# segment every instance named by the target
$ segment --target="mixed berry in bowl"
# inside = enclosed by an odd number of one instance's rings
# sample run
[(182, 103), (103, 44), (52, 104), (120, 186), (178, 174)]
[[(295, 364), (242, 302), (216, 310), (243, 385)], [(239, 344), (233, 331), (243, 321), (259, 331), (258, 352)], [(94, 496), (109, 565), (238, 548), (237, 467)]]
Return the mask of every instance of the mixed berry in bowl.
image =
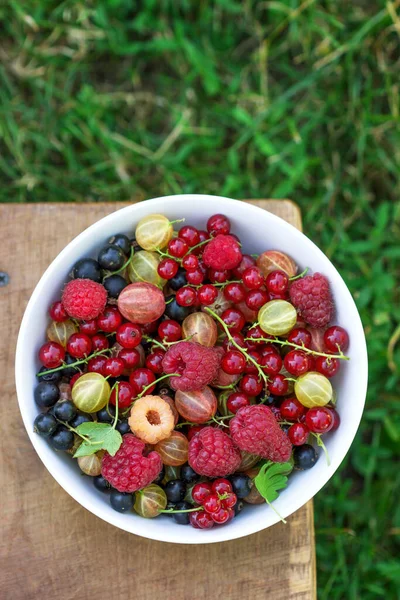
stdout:
[(34, 421), (34, 429), (56, 450), (70, 453), (98, 491), (108, 496), (111, 507), (120, 512), (134, 512), (146, 519), (169, 514), (176, 523), (206, 529), (228, 523), (248, 504), (272, 503), (286, 485), (292, 471), (312, 468), (325, 448), (323, 436), (338, 429), (341, 420), (335, 408), (335, 392), (331, 381), (347, 360), (348, 333), (334, 322), (335, 309), (328, 279), (321, 273), (299, 272), (294, 259), (277, 250), (267, 250), (258, 255), (248, 255), (232, 229), (228, 217), (220, 214), (209, 217), (205, 231), (155, 213), (138, 221), (133, 240), (121, 232), (107, 240), (96, 257), (82, 257), (71, 269), (68, 281), (60, 292), (60, 299), (49, 307), (50, 322), (46, 332), (47, 340), (39, 349), (40, 368), (33, 397), (41, 411)]

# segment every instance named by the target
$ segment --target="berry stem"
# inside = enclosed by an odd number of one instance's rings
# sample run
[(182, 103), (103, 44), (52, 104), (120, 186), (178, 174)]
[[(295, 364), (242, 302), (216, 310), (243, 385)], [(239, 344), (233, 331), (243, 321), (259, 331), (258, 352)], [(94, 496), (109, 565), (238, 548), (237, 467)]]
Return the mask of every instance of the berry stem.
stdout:
[(263, 379), (264, 383), (267, 383), (268, 379), (266, 375), (260, 366), (257, 362), (252, 356), (248, 354), (248, 350), (242, 347), (235, 341), (230, 332), (229, 329), (222, 319), (213, 311), (208, 307), (204, 307), (204, 310), (213, 316), (213, 318), (217, 320), (223, 328), (226, 334), (230, 341), (246, 358), (250, 362), (255, 366), (258, 372), (259, 376)]
[[(117, 381), (111, 389), (110, 396), (115, 387), (116, 392), (115, 397), (115, 416), (112, 428), (115, 429), (118, 421), (118, 415), (119, 409), (118, 405), (119, 401), (119, 381)], [(107, 404), (107, 413), (108, 411), (108, 402)]]
[(309, 267), (306, 267), (301, 273), (295, 276), (289, 278), (289, 281), (294, 281), (303, 277), (306, 275), (309, 269)]
[(329, 466), (331, 465), (331, 462), (329, 454), (327, 449), (322, 439), (321, 434), (312, 432), (309, 432), (316, 438), (317, 442), (317, 445), (323, 449), (326, 459), (328, 467)]
[(59, 367), (44, 371), (37, 374), (38, 378), (39, 377), (68, 368), (72, 368), (77, 366), (81, 364), (87, 364), (89, 360), (95, 357), (106, 353), (112, 350), (108, 348), (91, 354), (83, 359), (78, 360), (73, 363), (68, 364), (64, 363)]
[(135, 401), (141, 398), (147, 391), (147, 390), (156, 385), (160, 381), (170, 377), (180, 377), (181, 375), (176, 373), (174, 374), (167, 374), (163, 375), (154, 381), (150, 384), (144, 387), (142, 391), (137, 395), (131, 405), (122, 413), (123, 415), (124, 416), (129, 413)]
[(201, 506), (199, 507), (198, 507), (190, 509), (179, 510), (169, 509), (160, 510), (159, 513), (169, 514), (178, 513), (186, 513), (197, 512), (205, 509)]
[[(206, 422), (202, 423), (202, 425), (211, 425), (216, 422), (219, 425), (223, 424), (219, 421), (221, 421), (233, 418), (236, 415), (232, 414), (230, 415), (222, 416), (218, 417), (214, 417)], [(200, 424), (187, 421), (186, 422), (182, 422), (177, 424), (175, 427), (176, 429), (187, 425), (192, 426), (196, 426)]]
[(134, 248), (132, 245), (131, 248), (130, 255), (128, 259), (121, 268), (116, 271), (110, 272), (109, 272), (103, 277), (103, 281), (112, 275), (115, 275), (125, 270), (131, 262), (133, 258), (134, 254)]
[(182, 219), (172, 220), (174, 221), (169, 221), (169, 224), (172, 225), (176, 223), (178, 223), (185, 222), (185, 218), (180, 218)]
[(84, 441), (88, 444), (91, 445), (98, 445), (102, 443), (103, 442), (92, 442), (89, 437), (86, 436), (80, 433), (74, 428), (66, 422), (60, 421), (69, 431), (71, 431), (77, 435)]
[(210, 241), (210, 239), (206, 239), (191, 247), (189, 249), (187, 253), (187, 254), (191, 253), (195, 249), (202, 246)]
[(277, 344), (284, 346), (290, 346), (296, 349), (301, 350), (307, 353), (312, 355), (325, 357), (331, 359), (335, 358), (345, 360), (350, 360), (350, 357), (345, 355), (340, 350), (339, 354), (330, 354), (316, 351), (306, 347), (304, 344), (300, 345), (290, 342), (286, 340), (281, 340), (275, 337), (270, 339), (262, 338), (251, 338), (247, 337), (244, 341), (263, 342)]

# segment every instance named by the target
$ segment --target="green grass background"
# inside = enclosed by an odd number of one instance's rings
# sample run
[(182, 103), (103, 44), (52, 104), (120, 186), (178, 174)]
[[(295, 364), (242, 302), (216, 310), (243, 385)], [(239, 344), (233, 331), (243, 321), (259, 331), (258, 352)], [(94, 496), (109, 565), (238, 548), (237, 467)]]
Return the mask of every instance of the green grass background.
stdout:
[(302, 207), (305, 231), (336, 264), (354, 295), (364, 323), (369, 346), (370, 378), (367, 408), (359, 433), (346, 461), (315, 501), (319, 600), (400, 598), (400, 473), (399, 466), (400, 424), (399, 369), (400, 349), (399, 265), (400, 255), (400, 132), (399, 128), (400, 2), (369, 0), (286, 0), (282, 1), (220, 0), (130, 0), (42, 2), (10, 1), (0, 7), (2, 33), (0, 44), (0, 201), (9, 202), (128, 200), (182, 192), (203, 192), (241, 198), (290, 197)]

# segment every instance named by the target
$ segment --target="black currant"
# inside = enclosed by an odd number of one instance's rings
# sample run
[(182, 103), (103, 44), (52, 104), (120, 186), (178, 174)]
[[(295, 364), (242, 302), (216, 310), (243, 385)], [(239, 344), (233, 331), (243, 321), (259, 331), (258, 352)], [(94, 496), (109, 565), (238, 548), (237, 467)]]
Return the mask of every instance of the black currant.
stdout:
[(124, 435), (131, 432), (130, 425), (129, 427), (128, 421), (124, 420), (126, 421), (121, 421), (117, 423), (116, 428), (117, 431), (122, 435)]
[(69, 425), (75, 429), (80, 425), (83, 423), (92, 421), (92, 419), (89, 415), (80, 413), (81, 414), (77, 414), (70, 422)]
[(55, 432), (50, 436), (49, 440), (54, 449), (59, 450), (68, 450), (73, 447), (74, 441), (74, 437), (73, 433), (63, 426), (59, 426)]
[(124, 493), (118, 491), (113, 489), (110, 495), (110, 503), (113, 509), (121, 513), (124, 513), (132, 510), (134, 505), (134, 494)]
[(107, 423), (111, 423), (114, 421), (115, 413), (115, 408), (113, 405), (109, 405), (109, 406), (104, 408), (97, 412), (97, 421), (100, 422)]
[(68, 422), (76, 416), (77, 410), (74, 404), (70, 401), (58, 401), (54, 406), (52, 411), (57, 420)]
[(50, 373), (44, 374), (46, 375), (39, 376), (39, 373), (43, 373), (43, 372), (48, 370), (48, 368), (44, 366), (43, 366), (37, 374), (36, 376), (39, 382), (44, 382), (42, 381), (53, 383), (57, 383), (61, 380), (63, 372), (61, 370)]
[(172, 290), (176, 291), (187, 284), (186, 275), (186, 270), (182, 268), (179, 268), (178, 271), (175, 276), (168, 281), (168, 283)]
[(128, 284), (126, 280), (122, 276), (118, 275), (112, 275), (105, 278), (103, 284), (103, 285), (107, 292), (109, 297), (112, 298), (117, 299), (122, 291)]
[(180, 477), (184, 482), (189, 484), (194, 482), (200, 479), (200, 476), (187, 464), (186, 464), (181, 467), (180, 476)]
[(152, 482), (159, 485), (161, 485), (162, 482), (165, 476), (165, 470), (164, 466), (163, 466), (159, 474), (155, 480)]
[(108, 481), (101, 475), (93, 477), (93, 483), (96, 489), (103, 493), (108, 493), (111, 489), (111, 487)]
[(98, 256), (98, 261), (101, 267), (106, 270), (111, 271), (115, 271), (119, 270), (123, 266), (126, 261), (126, 258), (123, 252), (119, 247), (112, 244), (108, 244), (101, 249)]
[(114, 245), (118, 247), (122, 250), (124, 254), (128, 256), (130, 254), (131, 248), (131, 243), (129, 239), (126, 235), (122, 234), (117, 234), (113, 236), (108, 240), (108, 244)]
[(233, 491), (239, 499), (244, 498), (250, 493), (251, 489), (251, 479), (247, 476), (243, 474), (235, 474), (231, 476), (230, 475), (229, 479), (232, 485)]
[(102, 274), (100, 265), (96, 260), (89, 258), (85, 258), (80, 260), (74, 265), (73, 270), (73, 278), (78, 279), (76, 278), (88, 279), (92, 280), (100, 284), (102, 278)]
[(174, 503), (182, 501), (184, 499), (186, 492), (186, 486), (185, 482), (177, 479), (169, 481), (164, 488), (168, 501)]
[[(64, 368), (61, 372), (63, 376), (70, 378), (74, 375), (80, 371), (77, 367), (66, 367), (68, 368)], [(64, 360), (64, 363), (68, 365), (72, 364), (78, 361), (77, 360), (77, 359), (71, 356), (70, 354), (66, 353)]]
[(244, 507), (244, 502), (240, 500), (238, 501), (237, 501), (234, 507), (235, 516), (236, 516), (242, 511)]
[(56, 403), (60, 396), (60, 392), (58, 387), (56, 384), (44, 381), (39, 383), (36, 387), (34, 391), (34, 398), (37, 405), (42, 408), (50, 408)]
[[(176, 523), (181, 525), (185, 525), (189, 524), (189, 514), (191, 513), (173, 513), (171, 516)], [(179, 502), (175, 505), (174, 510), (187, 510), (192, 508), (194, 507), (187, 502), (183, 501)]]
[(58, 425), (57, 421), (52, 415), (47, 413), (48, 414), (39, 414), (36, 418), (34, 422), (34, 431), (43, 437), (47, 437), (53, 433), (56, 429)]
[(312, 468), (315, 464), (317, 462), (318, 456), (315, 450), (311, 445), (307, 444), (303, 444), (303, 445), (295, 447), (293, 452), (294, 464), (294, 468), (298, 470), (306, 470)]

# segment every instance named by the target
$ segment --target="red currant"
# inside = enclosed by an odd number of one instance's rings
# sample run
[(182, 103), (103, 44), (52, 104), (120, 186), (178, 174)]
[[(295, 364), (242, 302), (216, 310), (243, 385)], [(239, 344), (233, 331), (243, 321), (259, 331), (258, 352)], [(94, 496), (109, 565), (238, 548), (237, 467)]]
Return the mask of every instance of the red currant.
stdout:
[(189, 271), (187, 271), (186, 275), (186, 279), (189, 284), (194, 285), (199, 285), (203, 282), (205, 278), (205, 274), (203, 272), (200, 268), (196, 268), (196, 269)]
[(227, 405), (226, 405), (228, 409), (231, 413), (236, 414), (239, 409), (246, 406), (250, 405), (249, 397), (245, 394), (240, 392), (234, 392), (228, 396), (227, 401)]
[[(241, 333), (237, 332), (235, 332), (231, 334), (232, 339), (242, 348), (246, 348), (246, 342), (244, 341), (244, 337)], [(226, 351), (229, 350), (234, 350), (235, 348), (231, 341), (228, 337), (225, 337), (223, 341), (223, 347)]]
[[(245, 373), (249, 373), (256, 374), (258, 373), (258, 369), (252, 361), (249, 360), (246, 362)], [(247, 354), (252, 358), (259, 364), (260, 363), (261, 355), (255, 350), (249, 350)]]
[(282, 420), (281, 413), (280, 414), (280, 410), (277, 406), (271, 405), (273, 406), (270, 406), (271, 411), (273, 414), (275, 418), (278, 422)]
[(230, 513), (228, 509), (221, 507), (218, 511), (211, 514), (211, 516), (214, 522), (218, 524), (222, 524), (227, 522), (230, 518)]
[(212, 491), (217, 494), (222, 495), (228, 493), (232, 493), (233, 489), (231, 484), (228, 479), (223, 478), (219, 478), (219, 479), (214, 480), (211, 487), (212, 487)]
[(218, 234), (229, 234), (231, 226), (229, 219), (225, 215), (221, 214), (215, 214), (210, 217), (207, 222), (207, 230), (210, 234), (214, 236)]
[(116, 339), (119, 344), (125, 348), (130, 349), (134, 348), (140, 344), (142, 339), (142, 331), (140, 327), (136, 324), (132, 323), (124, 323), (119, 326), (116, 332)]
[(202, 509), (201, 511), (189, 513), (189, 518), (191, 525), (195, 528), (202, 529), (206, 529), (214, 527), (214, 522), (211, 515)]
[(288, 391), (289, 387), (289, 383), (286, 378), (283, 374), (278, 373), (278, 374), (272, 376), (270, 380), (268, 381), (267, 386), (270, 393), (274, 395), (279, 396), (285, 395)]
[(269, 299), (269, 295), (266, 291), (259, 289), (255, 290), (251, 290), (246, 296), (245, 301), (247, 306), (252, 310), (258, 311), (263, 305), (267, 303)]
[(286, 420), (291, 421), (295, 421), (299, 419), (306, 411), (305, 407), (298, 401), (296, 397), (291, 397), (283, 400), (280, 406), (280, 410), (282, 417)]
[(239, 383), (239, 387), (242, 392), (251, 397), (258, 396), (263, 390), (264, 386), (263, 381), (253, 374), (245, 374)]
[(105, 374), (105, 365), (108, 359), (104, 356), (98, 356), (91, 358), (88, 362), (88, 372), (93, 372), (98, 373), (104, 376)]
[(173, 278), (177, 273), (179, 268), (179, 264), (171, 258), (164, 258), (159, 262), (157, 269), (158, 275), (165, 280), (169, 280)]
[(185, 270), (190, 271), (197, 269), (199, 265), (199, 262), (198, 257), (192, 254), (188, 254), (182, 258), (182, 266)]
[(244, 287), (241, 283), (233, 282), (226, 286), (223, 290), (224, 295), (227, 300), (234, 303), (238, 303), (244, 300), (246, 296), (246, 291)]
[(206, 426), (203, 425), (195, 425), (188, 428), (187, 437), (189, 441)]
[(331, 410), (325, 407), (313, 407), (308, 410), (305, 418), (305, 422), (310, 431), (314, 433), (326, 433), (332, 428), (334, 420)]
[(246, 269), (255, 265), (256, 263), (255, 259), (249, 255), (244, 254), (240, 263), (236, 268), (232, 270), (232, 273), (235, 278), (241, 278), (243, 274)]
[(286, 355), (284, 359), (284, 365), (287, 371), (291, 374), (297, 377), (307, 372), (311, 369), (313, 363), (309, 355), (302, 351), (298, 350), (290, 350)]
[(196, 504), (202, 505), (208, 496), (213, 493), (213, 490), (211, 484), (206, 482), (200, 482), (195, 485), (192, 490), (192, 498)]
[[(154, 374), (150, 369), (146, 368), (138, 368), (129, 375), (129, 381), (133, 387), (136, 394), (140, 394), (146, 387), (150, 385), (154, 382), (156, 378)], [(145, 393), (150, 394), (155, 390), (155, 385), (152, 385)]]
[(288, 341), (295, 344), (300, 346), (304, 346), (311, 349), (311, 344), (312, 338), (311, 334), (306, 328), (302, 327), (296, 327), (289, 333), (288, 337)]
[(39, 353), (39, 358), (41, 362), (47, 369), (51, 369), (59, 367), (62, 363), (65, 357), (65, 351), (63, 347), (59, 344), (51, 341), (46, 343), (40, 348)]
[(118, 352), (118, 357), (125, 361), (126, 368), (131, 369), (138, 367), (140, 365), (141, 359), (140, 353), (135, 349), (128, 349), (124, 348)]
[(266, 353), (260, 353), (260, 358), (259, 363), (263, 370), (267, 375), (275, 375), (279, 373), (282, 368), (283, 361), (281, 357), (278, 352), (274, 351)]
[(221, 503), (224, 508), (232, 508), (236, 505), (237, 501), (237, 497), (236, 494), (232, 493), (227, 493), (226, 497), (221, 500)]
[(205, 284), (199, 288), (197, 293), (198, 299), (202, 305), (206, 306), (210, 305), (214, 303), (218, 295), (218, 291), (216, 287), (210, 284)]
[(192, 288), (186, 286), (180, 288), (177, 292), (175, 297), (177, 304), (184, 307), (188, 307), (192, 306), (196, 303), (197, 297), (196, 291)]
[(211, 494), (207, 496), (203, 502), (203, 506), (205, 510), (209, 513), (214, 513), (220, 510), (221, 508), (221, 502), (217, 494), (213, 493), (211, 493)]
[(291, 425), (288, 431), (288, 436), (291, 443), (295, 446), (300, 446), (306, 443), (309, 435), (309, 430), (305, 424), (301, 423), (295, 423)]
[(204, 242), (210, 239), (210, 235), (207, 231), (203, 230), (198, 230), (199, 238), (199, 243)]
[(103, 334), (96, 334), (91, 338), (92, 342), (92, 349), (94, 352), (98, 352), (106, 349), (109, 348), (109, 343), (107, 337)]
[(261, 288), (264, 283), (263, 277), (259, 268), (255, 266), (252, 266), (245, 270), (242, 276), (243, 283), (245, 284), (248, 289), (257, 289)]
[(229, 279), (231, 275), (230, 271), (226, 270), (216, 270), (212, 268), (208, 269), (208, 276), (209, 280), (213, 283), (224, 283), (229, 280)]
[(180, 324), (176, 321), (171, 319), (166, 320), (161, 322), (158, 327), (158, 334), (161, 340), (167, 342), (172, 342), (180, 340), (182, 336), (182, 329)]
[(107, 306), (102, 314), (97, 318), (97, 322), (99, 329), (107, 333), (115, 332), (122, 323), (123, 319), (121, 314), (117, 308), (113, 306)]
[(95, 335), (97, 333), (98, 329), (97, 321), (95, 320), (92, 320), (88, 321), (84, 321), (80, 323), (79, 328), (80, 332), (85, 334), (91, 337)]
[(278, 299), (283, 300), (288, 300), (288, 296), (289, 297), (287, 293), (277, 294), (269, 293), (270, 300), (276, 300)]
[(176, 258), (181, 258), (188, 252), (189, 248), (188, 244), (183, 239), (177, 238), (173, 238), (175, 239), (170, 240), (168, 244), (168, 253), (172, 256)]
[(197, 245), (200, 241), (199, 233), (197, 229), (192, 226), (184, 226), (180, 229), (178, 233), (178, 237), (186, 242), (188, 246), (192, 247), (193, 246)]
[(229, 374), (239, 374), (243, 372), (246, 366), (246, 360), (244, 356), (240, 351), (236, 350), (229, 350), (223, 357), (221, 361), (221, 366), (224, 371)]
[[(251, 327), (247, 332), (247, 336), (245, 336), (252, 339), (257, 339), (264, 338), (266, 341), (266, 335), (259, 325), (255, 325), (257, 326)], [(255, 346), (260, 346), (266, 342), (263, 341), (256, 341), (252, 342)]]
[(246, 320), (243, 314), (239, 309), (235, 308), (228, 308), (222, 313), (221, 317), (222, 321), (226, 324), (230, 331), (231, 332), (238, 332), (242, 330), (246, 323)]
[(85, 357), (89, 355), (92, 349), (92, 342), (90, 337), (84, 334), (80, 333), (75, 333), (70, 336), (67, 343), (67, 352), (75, 358), (80, 359)]
[(315, 358), (315, 370), (321, 373), (329, 378), (333, 377), (338, 371), (340, 367), (340, 363), (339, 359), (333, 358), (321, 357), (319, 356)]
[(111, 357), (107, 359), (104, 367), (104, 371), (106, 376), (110, 376), (114, 378), (120, 377), (122, 375), (125, 368), (125, 363), (123, 359), (119, 357)]
[(77, 380), (85, 373), (82, 373), (78, 372), (70, 379), (69, 384), (71, 388), (72, 389)]
[(142, 333), (146, 335), (149, 334), (154, 333), (157, 329), (159, 322), (160, 321), (157, 320), (141, 325), (142, 331)]
[(270, 293), (275, 294), (282, 294), (286, 292), (288, 288), (289, 284), (289, 279), (287, 274), (284, 271), (276, 270), (269, 273), (265, 281), (267, 289)]
[(338, 412), (333, 408), (328, 409), (330, 410), (333, 416), (333, 424), (331, 429), (329, 430), (333, 432), (334, 431), (340, 426), (340, 417)]
[(61, 322), (65, 321), (69, 318), (68, 315), (64, 309), (62, 304), (61, 301), (57, 301), (52, 304), (49, 309), (49, 314), (51, 319), (56, 322)]
[(347, 331), (343, 328), (339, 326), (331, 326), (325, 331), (324, 336), (324, 342), (326, 347), (329, 351), (337, 353), (339, 349), (343, 352), (348, 349), (349, 343), (349, 337)]
[(147, 355), (145, 364), (147, 368), (151, 370), (155, 373), (160, 374), (163, 372), (162, 362), (165, 352), (161, 349), (156, 349)]
[[(118, 408), (123, 409), (128, 408), (132, 403), (135, 397), (135, 392), (133, 386), (128, 382), (124, 381), (120, 381), (118, 385)], [(112, 405), (116, 406), (116, 388), (114, 388), (110, 396), (109, 401)]]
[(276, 354), (280, 356), (278, 351), (276, 347), (272, 344), (271, 343), (267, 343), (257, 350), (259, 351), (259, 352), (262, 357), (266, 356), (270, 354)]

